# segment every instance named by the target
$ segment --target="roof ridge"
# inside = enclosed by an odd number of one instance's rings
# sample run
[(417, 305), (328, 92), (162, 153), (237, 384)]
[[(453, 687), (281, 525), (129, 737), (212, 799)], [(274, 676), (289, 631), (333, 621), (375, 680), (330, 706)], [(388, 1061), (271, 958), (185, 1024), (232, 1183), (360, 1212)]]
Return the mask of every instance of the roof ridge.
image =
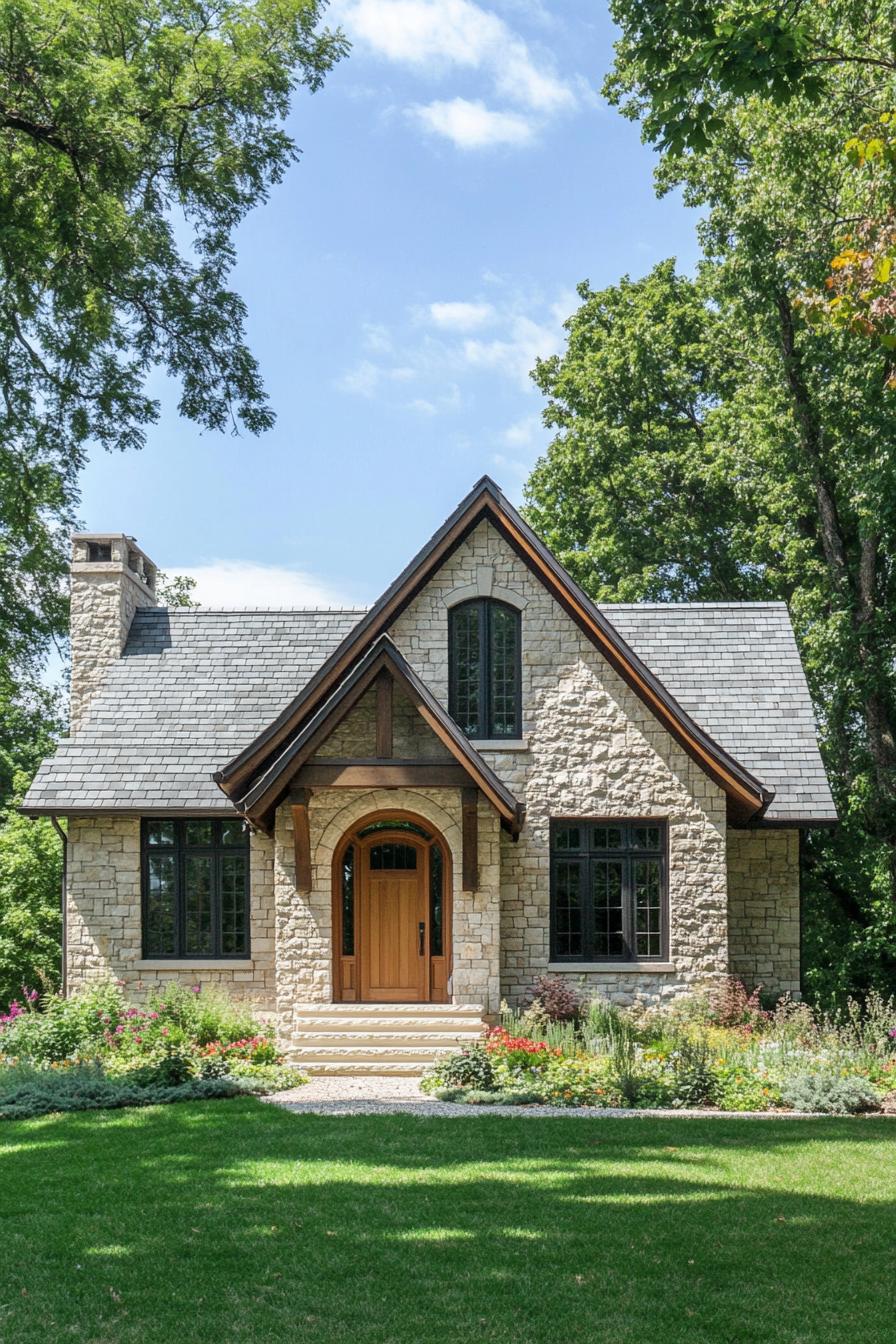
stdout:
[(246, 606), (212, 607), (206, 606), (186, 607), (168, 606), (140, 607), (135, 614), (174, 614), (185, 617), (211, 615), (258, 614), (273, 613), (297, 615), (340, 614), (349, 615), (368, 612), (369, 607), (364, 605), (352, 607), (341, 606), (335, 607), (312, 607), (302, 608), (286, 606)]
[(601, 609), (617, 610), (624, 609), (636, 610), (655, 609), (695, 609), (704, 610), (708, 608), (742, 610), (748, 608), (770, 609), (769, 608), (788, 610), (786, 601), (782, 599), (713, 601), (684, 600), (678, 601), (648, 601), (626, 602), (598, 601), (594, 604)]

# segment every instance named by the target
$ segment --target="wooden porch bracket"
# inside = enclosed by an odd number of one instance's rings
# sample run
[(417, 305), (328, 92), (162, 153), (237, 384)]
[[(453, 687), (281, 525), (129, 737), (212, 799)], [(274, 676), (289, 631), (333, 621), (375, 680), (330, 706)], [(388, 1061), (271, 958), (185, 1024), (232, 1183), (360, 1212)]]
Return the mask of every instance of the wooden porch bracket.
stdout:
[(462, 890), (472, 892), (478, 891), (479, 883), (478, 827), (478, 804), (479, 792), (477, 788), (465, 787), (462, 791)]
[(311, 850), (309, 815), (310, 790), (303, 788), (292, 789), (290, 796), (290, 803), (294, 832), (295, 881), (297, 892), (304, 894), (310, 893), (312, 885)]

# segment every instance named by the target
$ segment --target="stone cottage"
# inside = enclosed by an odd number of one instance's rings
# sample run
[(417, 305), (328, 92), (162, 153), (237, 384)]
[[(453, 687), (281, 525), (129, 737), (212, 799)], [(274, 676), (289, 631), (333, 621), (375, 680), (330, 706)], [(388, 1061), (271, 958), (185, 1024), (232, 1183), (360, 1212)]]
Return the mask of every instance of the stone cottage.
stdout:
[(250, 998), (273, 1019), (295, 1056), (324, 1071), (419, 1071), (434, 1041), (467, 1036), (542, 973), (556, 973), (620, 1002), (666, 999), (729, 974), (776, 991), (800, 992), (799, 832), (837, 820), (816, 741), (811, 703), (786, 609), (782, 603), (594, 605), (490, 480), (483, 478), (371, 609), (364, 611), (228, 611), (160, 607), (153, 565), (130, 536), (84, 533), (73, 538), (71, 735), (39, 770), (24, 811), (66, 819), (66, 966), (69, 991), (101, 975), (120, 977), (137, 997), (158, 982), (215, 983)]

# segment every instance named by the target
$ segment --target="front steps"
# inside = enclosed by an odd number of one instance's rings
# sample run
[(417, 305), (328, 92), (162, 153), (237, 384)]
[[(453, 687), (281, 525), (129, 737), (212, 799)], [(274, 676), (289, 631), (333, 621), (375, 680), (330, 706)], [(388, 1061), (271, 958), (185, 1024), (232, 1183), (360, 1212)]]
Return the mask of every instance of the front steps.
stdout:
[(480, 1005), (433, 1004), (313, 1003), (296, 1005), (289, 1059), (290, 1064), (313, 1076), (419, 1076), (437, 1059), (481, 1038), (486, 1028)]

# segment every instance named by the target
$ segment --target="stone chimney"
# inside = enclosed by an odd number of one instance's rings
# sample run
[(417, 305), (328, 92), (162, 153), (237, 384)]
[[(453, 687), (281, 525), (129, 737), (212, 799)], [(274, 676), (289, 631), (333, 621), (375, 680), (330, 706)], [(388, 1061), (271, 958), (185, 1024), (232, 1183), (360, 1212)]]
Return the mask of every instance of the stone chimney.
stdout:
[(156, 568), (131, 537), (118, 533), (80, 533), (72, 537), (70, 624), (71, 644), (71, 684), (70, 733), (76, 733), (82, 722), (89, 702), (102, 678), (105, 668), (119, 658), (124, 647), (135, 611), (139, 607), (156, 606)]

